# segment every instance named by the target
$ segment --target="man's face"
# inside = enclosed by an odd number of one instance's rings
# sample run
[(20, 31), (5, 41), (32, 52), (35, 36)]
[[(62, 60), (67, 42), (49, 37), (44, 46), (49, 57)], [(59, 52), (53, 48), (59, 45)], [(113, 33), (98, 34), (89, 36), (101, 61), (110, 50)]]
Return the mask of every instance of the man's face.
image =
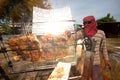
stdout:
[(83, 19), (84, 28), (84, 32), (86, 36), (91, 37), (97, 32), (97, 22), (95, 20), (94, 16), (88, 16)]
[(84, 27), (86, 24), (90, 24), (88, 25), (96, 23), (94, 16), (88, 16), (84, 18), (83, 21)]
[(84, 25), (89, 24), (90, 24), (94, 21), (92, 20), (87, 20), (89, 21), (84, 21), (83, 23)]

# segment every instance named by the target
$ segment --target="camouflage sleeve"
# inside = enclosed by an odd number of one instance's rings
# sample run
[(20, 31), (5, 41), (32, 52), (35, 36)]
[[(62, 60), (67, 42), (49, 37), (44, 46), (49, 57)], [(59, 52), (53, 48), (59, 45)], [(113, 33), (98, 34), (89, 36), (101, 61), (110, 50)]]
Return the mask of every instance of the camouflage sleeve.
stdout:
[(101, 44), (101, 48), (103, 55), (103, 56), (105, 60), (109, 60), (108, 55), (108, 53), (106, 45), (106, 37), (104, 32), (103, 31), (103, 36)]
[(79, 39), (82, 39), (83, 38), (83, 34), (82, 30), (77, 31), (76, 33), (72, 34), (70, 38), (76, 41)]

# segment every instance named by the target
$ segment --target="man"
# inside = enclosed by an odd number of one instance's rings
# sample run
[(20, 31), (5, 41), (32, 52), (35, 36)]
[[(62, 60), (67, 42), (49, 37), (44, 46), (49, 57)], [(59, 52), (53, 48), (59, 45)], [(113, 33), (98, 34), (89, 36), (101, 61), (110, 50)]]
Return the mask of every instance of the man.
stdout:
[[(78, 31), (73, 35), (70, 34), (70, 32), (66, 32), (66, 34), (68, 37), (73, 39), (76, 40), (80, 39), (81, 37), (83, 38), (82, 34), (83, 35), (85, 36), (83, 37), (87, 37), (94, 41), (95, 41), (95, 47), (93, 51), (94, 51), (92, 66), (92, 68), (91, 72), (92, 76), (91, 75), (92, 80), (102, 80), (102, 73), (100, 65), (101, 64), (100, 55), (102, 55), (106, 66), (108, 66), (110, 69), (111, 67), (108, 56), (106, 45), (106, 37), (104, 31), (100, 30), (97, 29), (97, 23), (94, 16), (87, 16), (83, 18), (84, 31), (83, 29), (83, 31)], [(90, 80), (90, 78), (87, 78), (87, 80), (89, 79)]]
[(94, 17), (95, 16), (88, 16), (84, 18), (83, 17), (84, 31), (84, 35), (95, 41), (96, 43), (94, 51), (95, 53), (94, 52), (94, 57), (93, 66), (92, 73), (93, 77), (92, 75), (93, 80), (102, 80), (102, 77), (100, 65), (101, 61), (100, 63), (101, 59), (100, 61), (100, 55), (103, 55), (103, 57), (106, 67), (107, 65), (110, 69), (111, 67), (108, 56), (106, 45), (106, 37), (104, 31), (100, 30), (97, 29), (97, 23)]

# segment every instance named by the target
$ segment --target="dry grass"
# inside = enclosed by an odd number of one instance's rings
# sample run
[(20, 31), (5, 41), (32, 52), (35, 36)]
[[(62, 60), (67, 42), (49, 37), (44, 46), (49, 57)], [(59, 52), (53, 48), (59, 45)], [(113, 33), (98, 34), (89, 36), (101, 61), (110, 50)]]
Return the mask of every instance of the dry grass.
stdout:
[(113, 54), (118, 54), (115, 52), (119, 52), (120, 54), (120, 49), (118, 48), (114, 48), (119, 46), (120, 48), (120, 38), (107, 38), (107, 48), (109, 52), (110, 56), (109, 56), (112, 68), (111, 71), (107, 69), (103, 69), (103, 75), (104, 73), (103, 77), (104, 79), (102, 80), (120, 80), (120, 58), (119, 60), (120, 56), (119, 54), (119, 58), (113, 56)]
[(113, 52), (111, 53), (116, 52), (120, 52), (120, 49), (114, 47), (118, 47), (119, 46), (120, 48), (120, 38), (107, 38), (107, 47), (108, 51)]
[(120, 80), (120, 61), (118, 62), (114, 59), (110, 57), (110, 61), (111, 63), (112, 69), (110, 70), (106, 68), (103, 68), (103, 80)]

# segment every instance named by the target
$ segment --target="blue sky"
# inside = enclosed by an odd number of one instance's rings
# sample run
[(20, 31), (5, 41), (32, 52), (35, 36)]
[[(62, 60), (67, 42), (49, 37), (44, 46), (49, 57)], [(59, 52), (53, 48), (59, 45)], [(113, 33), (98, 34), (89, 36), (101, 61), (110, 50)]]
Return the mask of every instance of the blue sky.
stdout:
[(108, 12), (109, 14), (110, 12), (111, 16), (113, 16), (119, 23), (120, 21), (120, 8), (119, 10), (120, 6), (120, 0), (51, 0), (53, 5), (53, 7), (58, 8), (60, 8), (66, 6), (70, 6), (72, 14), (73, 20), (76, 20), (76, 23), (78, 23), (82, 24), (82, 21), (83, 17), (90, 15), (94, 15), (96, 19), (98, 19), (106, 16)]

